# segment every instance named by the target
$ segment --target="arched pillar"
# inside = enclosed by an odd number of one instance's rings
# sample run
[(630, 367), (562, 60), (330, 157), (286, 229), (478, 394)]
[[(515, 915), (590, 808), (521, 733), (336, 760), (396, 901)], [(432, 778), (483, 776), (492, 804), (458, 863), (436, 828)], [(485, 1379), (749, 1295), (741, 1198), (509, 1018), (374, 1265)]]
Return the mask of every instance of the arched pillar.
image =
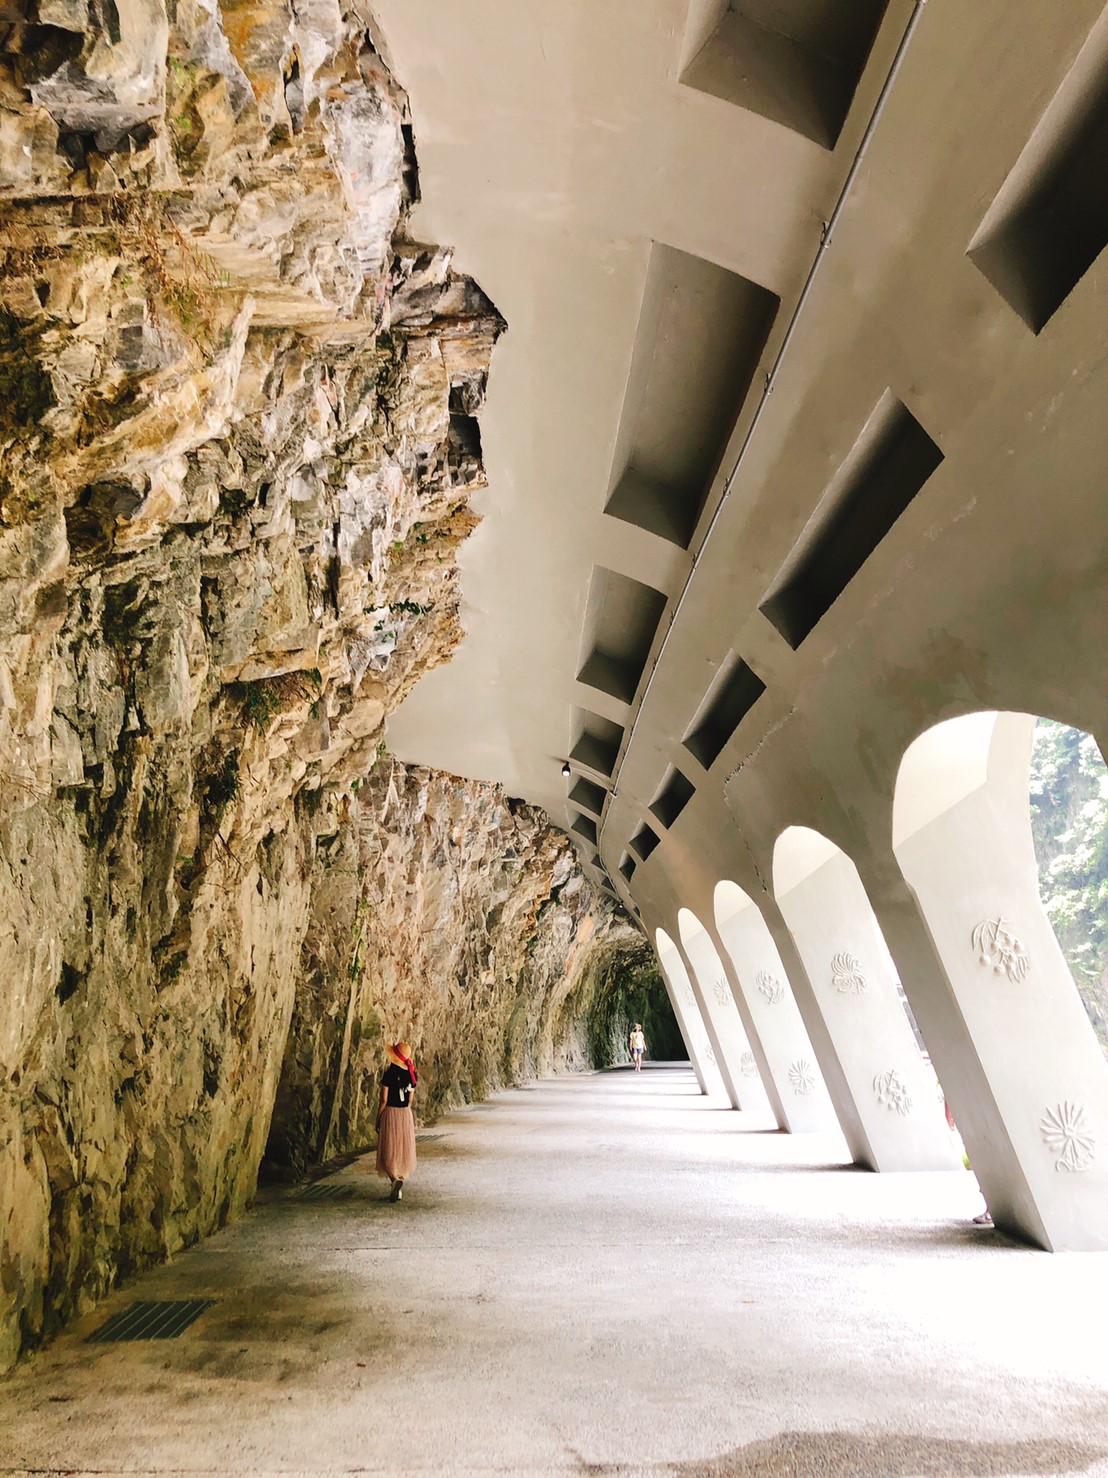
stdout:
[(725, 1087), (701, 1017), (699, 1007), (683, 961), (675, 943), (665, 930), (659, 928), (654, 931), (655, 948), (672, 1007), (701, 1092), (706, 1095), (726, 1093)]
[[(779, 1127), (788, 1129), (790, 1121), (781, 1102), (781, 1085), (776, 1082), (734, 968), (715, 927), (713, 899), (717, 881), (750, 861), (727, 808), (698, 794), (681, 817), (687, 828), (683, 838), (670, 833), (666, 845), (655, 850), (647, 866), (635, 876), (636, 891), (652, 912), (667, 920), (681, 904), (692, 911), (704, 928), (732, 994), (747, 1041), (762, 1087)], [(715, 965), (709, 960), (710, 979), (715, 979)]]
[(760, 1078), (757, 1062), (739, 1014), (732, 990), (719, 956), (700, 919), (687, 908), (680, 908), (678, 915), (678, 928), (681, 949), (721, 1071), (728, 1094), (734, 1107), (746, 1111), (765, 1111), (770, 1105)]
[(1035, 718), (1025, 714), (978, 713), (940, 723), (916, 740), (905, 753), (897, 780), (893, 822), (893, 852), (917, 906), (927, 941), (915, 936), (905, 908), (890, 911), (890, 927), (921, 962), (908, 991), (941, 1070), (954, 1113), (996, 1224), (1051, 1249), (1108, 1248), (1108, 1069), (1040, 899), (1029, 811), (1029, 764)]
[(895, 968), (854, 863), (828, 838), (807, 828), (790, 826), (776, 841), (773, 863), (774, 889), (781, 914), (793, 939), (847, 1093), (837, 1104), (845, 1135), (858, 1162), (874, 1170), (953, 1169), (959, 1163), (947, 1129), (933, 1073), (924, 1062), (898, 995)]
[(731, 983), (753, 1023), (751, 1048), (760, 1048), (768, 1068), (763, 1070), (763, 1082), (780, 1125), (792, 1132), (826, 1131), (837, 1127), (832, 1102), (777, 947), (759, 908), (745, 891), (730, 880), (722, 880), (714, 889), (713, 912), (724, 967), (730, 964)]

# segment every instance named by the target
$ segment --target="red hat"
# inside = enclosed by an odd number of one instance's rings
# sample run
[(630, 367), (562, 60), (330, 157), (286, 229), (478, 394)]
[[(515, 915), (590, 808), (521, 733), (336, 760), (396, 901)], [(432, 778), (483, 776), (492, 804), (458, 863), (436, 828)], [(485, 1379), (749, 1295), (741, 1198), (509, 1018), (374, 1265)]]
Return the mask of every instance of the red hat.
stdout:
[(386, 1044), (386, 1054), (393, 1062), (407, 1070), (413, 1087), (417, 1082), (417, 1072), (411, 1057), (411, 1046), (406, 1042), (400, 1041), (391, 1045)]

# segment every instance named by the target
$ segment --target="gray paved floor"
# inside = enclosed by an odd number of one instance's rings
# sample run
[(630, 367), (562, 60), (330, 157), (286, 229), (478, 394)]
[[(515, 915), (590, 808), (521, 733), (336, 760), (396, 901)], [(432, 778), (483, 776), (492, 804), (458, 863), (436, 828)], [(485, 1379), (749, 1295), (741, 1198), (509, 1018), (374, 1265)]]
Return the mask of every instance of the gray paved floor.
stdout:
[[(546, 1082), (444, 1120), (421, 1146), (421, 1165), (402, 1205), (393, 1207), (362, 1164), (338, 1175), (356, 1188), (351, 1199), (309, 1204), (274, 1194), (252, 1216), (117, 1294), (0, 1386), (0, 1467), (6, 1471), (544, 1473), (552, 1472), (771, 1475), (1108, 1474), (1108, 1254), (1056, 1257), (1019, 1248), (967, 1222), (980, 1205), (969, 1175), (873, 1176), (843, 1167), (841, 1144), (783, 1135), (697, 1095), (690, 1071), (669, 1069)], [(83, 1339), (131, 1299), (206, 1295), (219, 1302), (177, 1341), (88, 1346)]]

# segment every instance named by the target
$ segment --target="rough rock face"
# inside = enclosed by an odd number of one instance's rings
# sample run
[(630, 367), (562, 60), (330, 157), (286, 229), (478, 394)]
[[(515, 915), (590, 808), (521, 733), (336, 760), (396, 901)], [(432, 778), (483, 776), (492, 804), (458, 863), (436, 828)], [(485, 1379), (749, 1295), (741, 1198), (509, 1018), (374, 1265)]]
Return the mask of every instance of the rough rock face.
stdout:
[(637, 957), (647, 949), (640, 931), (583, 878), (570, 843), (539, 812), (492, 786), (385, 761), (375, 767), (332, 836), (318, 839), (310, 924), (269, 1149), (271, 1162), (294, 1171), (372, 1140), (384, 1043), (405, 1037), (413, 1043), (420, 1072), (419, 1109), (425, 1116), (538, 1073), (591, 1065), (587, 1035), (599, 966), (607, 959)]
[[(284, 1112), (276, 1138), (296, 1165), (365, 1133), (364, 1087), (376, 1031), (411, 1026), (437, 1102), (570, 1055), (580, 1030), (552, 1016), (589, 931), (631, 936), (587, 896), (564, 847), (534, 814), (443, 777), (407, 776), (380, 757), (385, 716), (460, 637), (454, 549), (475, 523), (466, 499), (483, 478), (476, 420), (500, 317), (444, 250), (407, 241), (404, 223), (417, 186), (410, 117), (365, 16), (321, 0), (253, 7), (222, 0), (27, 0), (0, 23), (0, 1037), (0, 1367), (141, 1263), (167, 1255), (243, 1209), (253, 1192), (278, 1090), (305, 1118), (296, 1136)], [(559, 885), (559, 940), (527, 954), (528, 928)], [(458, 939), (412, 960), (402, 951), (433, 918)], [(455, 830), (489, 868), (441, 866)], [(540, 1000), (537, 1029), (524, 978)], [(349, 788), (372, 771), (362, 800)]]

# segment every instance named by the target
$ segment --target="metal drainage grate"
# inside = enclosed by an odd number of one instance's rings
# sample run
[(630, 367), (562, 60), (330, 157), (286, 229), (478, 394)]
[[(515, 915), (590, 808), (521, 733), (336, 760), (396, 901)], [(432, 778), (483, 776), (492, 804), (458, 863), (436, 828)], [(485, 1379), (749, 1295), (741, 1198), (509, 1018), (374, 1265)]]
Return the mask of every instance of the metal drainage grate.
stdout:
[(297, 1199), (303, 1201), (316, 1201), (342, 1199), (351, 1197), (354, 1193), (354, 1186), (347, 1184), (334, 1184), (323, 1181), (310, 1185), (298, 1194)]
[(416, 1135), (416, 1143), (428, 1143), (438, 1141), (445, 1138), (445, 1134), (441, 1133), (420, 1133)]
[(160, 1301), (139, 1301), (131, 1303), (127, 1309), (113, 1316), (88, 1338), (87, 1342), (118, 1342), (154, 1339), (171, 1339), (179, 1336), (215, 1301), (207, 1298)]

